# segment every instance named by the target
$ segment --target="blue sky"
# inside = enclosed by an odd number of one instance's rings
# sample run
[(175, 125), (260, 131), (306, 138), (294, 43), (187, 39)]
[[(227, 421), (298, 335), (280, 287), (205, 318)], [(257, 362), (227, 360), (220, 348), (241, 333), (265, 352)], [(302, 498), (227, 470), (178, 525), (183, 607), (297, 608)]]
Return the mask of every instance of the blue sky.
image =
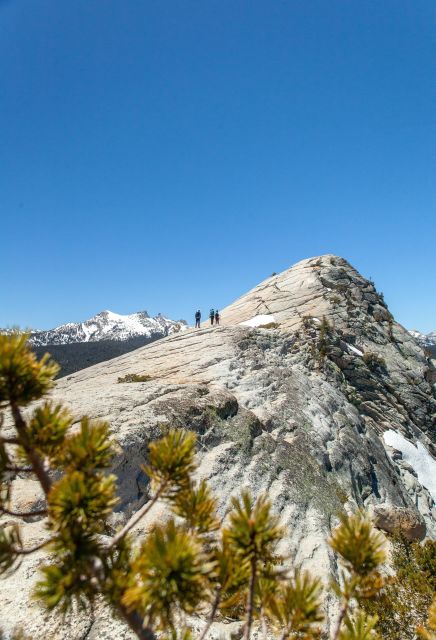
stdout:
[(400, 323), (426, 331), (436, 329), (435, 245), (436, 241), (436, 5), (433, 0), (287, 0), (222, 0), (153, 2), (145, 0), (0, 0), (0, 268), (3, 275), (0, 294), (0, 326), (20, 325), (47, 328), (64, 322), (82, 320), (105, 308), (124, 314), (142, 309), (190, 320), (195, 308), (223, 307), (266, 277), (306, 257), (327, 253), (341, 254), (366, 276), (373, 278)]

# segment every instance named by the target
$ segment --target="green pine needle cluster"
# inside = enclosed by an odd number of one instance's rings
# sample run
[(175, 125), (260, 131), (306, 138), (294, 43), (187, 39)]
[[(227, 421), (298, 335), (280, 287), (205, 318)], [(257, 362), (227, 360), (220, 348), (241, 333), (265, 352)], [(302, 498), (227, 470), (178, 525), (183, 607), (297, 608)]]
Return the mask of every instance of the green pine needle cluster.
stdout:
[(216, 531), (220, 526), (215, 514), (216, 514), (217, 501), (213, 496), (206, 481), (202, 480), (198, 485), (191, 484), (183, 490), (177, 493), (173, 502), (173, 509), (175, 514), (185, 520), (186, 525), (191, 531), (195, 531), (199, 534), (205, 534)]
[[(350, 617), (350, 608), (353, 603), (358, 603), (363, 599), (374, 597), (384, 587), (384, 580), (379, 571), (380, 566), (386, 561), (386, 545), (384, 536), (380, 533), (375, 531), (368, 517), (362, 512), (357, 511), (354, 515), (348, 516), (342, 515), (340, 524), (333, 533), (330, 540), (331, 547), (338, 554), (343, 567), (339, 581), (332, 581), (332, 588), (341, 600), (341, 608), (335, 631), (333, 636), (334, 640), (364, 640), (379, 637), (374, 630), (378, 617), (369, 615), (362, 611), (356, 617)], [(341, 628), (344, 621), (345, 627)]]
[(196, 467), (194, 459), (195, 453), (195, 433), (175, 430), (170, 430), (166, 436), (159, 441), (151, 443), (149, 447), (149, 462), (143, 469), (150, 479), (154, 490), (160, 490), (169, 498), (176, 497), (180, 490), (186, 490), (190, 484), (190, 477)]
[(352, 617), (346, 617), (344, 627), (339, 634), (339, 640), (381, 640), (381, 636), (377, 633), (376, 626), (378, 620), (376, 616), (367, 616), (363, 611), (359, 611)]
[(139, 611), (149, 625), (161, 631), (175, 631), (178, 625), (180, 612), (189, 614), (199, 610), (209, 600), (209, 576), (213, 568), (212, 560), (206, 552), (200, 540), (187, 529), (176, 525), (174, 519), (170, 519), (165, 525), (156, 526), (143, 543), (131, 564), (131, 574), (129, 584), (123, 596), (123, 602), (129, 610)]
[(352, 516), (341, 515), (341, 525), (334, 531), (330, 541), (331, 546), (341, 557), (344, 565), (346, 569), (363, 579), (372, 575), (375, 570), (386, 560), (385, 539), (381, 533), (377, 533), (372, 526), (370, 520), (362, 513), (358, 512)]
[(16, 568), (20, 560), (20, 550), (22, 549), (22, 545), (19, 526), (15, 525), (13, 526), (0, 528), (0, 574), (6, 574), (12, 567)]
[(10, 403), (11, 406), (25, 406), (34, 400), (41, 398), (53, 385), (53, 380), (59, 370), (59, 366), (50, 360), (47, 354), (38, 362), (36, 356), (28, 347), (29, 334), (17, 332), (7, 335), (0, 334), (0, 406)]
[(280, 630), (282, 638), (319, 638), (321, 633), (320, 624), (324, 619), (321, 606), (321, 583), (319, 579), (312, 577), (309, 573), (296, 570), (291, 578), (281, 588), (269, 604), (268, 612), (275, 623), (275, 627)]
[(49, 402), (45, 402), (42, 406), (36, 408), (28, 425), (29, 444), (39, 456), (46, 457), (54, 461), (62, 452), (65, 437), (73, 422), (71, 415), (62, 405), (53, 405)]
[[(243, 621), (243, 640), (249, 640), (256, 624), (265, 632), (282, 640), (326, 638), (321, 581), (307, 573), (289, 568), (291, 559), (279, 556), (278, 545), (286, 534), (265, 495), (254, 499), (248, 490), (233, 498), (222, 525), (217, 514), (217, 502), (205, 481), (196, 481), (195, 435), (187, 430), (170, 430), (159, 440), (151, 443), (144, 470), (151, 482), (151, 498), (112, 536), (109, 521), (117, 502), (116, 479), (110, 472), (114, 451), (108, 424), (83, 417), (77, 424), (64, 406), (47, 402), (37, 405), (25, 417), (21, 408), (43, 398), (52, 385), (58, 367), (46, 358), (38, 362), (27, 344), (27, 335), (15, 333), (0, 337), (0, 408), (10, 407), (15, 427), (14, 436), (4, 437), (0, 431), (0, 512), (10, 513), (11, 483), (16, 474), (34, 474), (44, 490), (46, 505), (39, 513), (46, 516), (47, 540), (33, 550), (23, 546), (19, 525), (0, 527), (0, 574), (14, 571), (22, 557), (46, 545), (51, 557), (41, 568), (35, 595), (48, 609), (62, 614), (92, 606), (96, 599), (104, 600), (141, 640), (154, 640), (156, 635), (173, 640), (194, 640), (188, 616), (202, 615), (204, 628), (196, 640), (205, 640), (212, 623), (228, 615)], [(329, 541), (344, 567), (333, 587), (342, 605), (332, 640), (377, 640), (377, 617), (361, 611), (359, 601), (372, 598), (385, 586), (379, 570), (385, 559), (384, 538), (375, 532), (365, 514), (360, 512), (343, 518)], [(131, 531), (150, 511), (159, 499), (166, 504), (170, 513), (164, 522), (154, 526), (143, 540), (136, 540)], [(430, 629), (421, 628), (421, 638), (432, 638)]]

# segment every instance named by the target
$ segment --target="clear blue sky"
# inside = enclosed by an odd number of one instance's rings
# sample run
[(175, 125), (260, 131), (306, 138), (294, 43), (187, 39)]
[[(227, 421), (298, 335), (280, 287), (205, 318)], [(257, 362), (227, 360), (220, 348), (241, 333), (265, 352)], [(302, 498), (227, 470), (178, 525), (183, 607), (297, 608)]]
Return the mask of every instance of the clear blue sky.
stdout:
[(0, 326), (52, 327), (63, 322), (82, 320), (105, 308), (124, 314), (142, 309), (191, 320), (195, 308), (223, 307), (270, 274), (284, 269), (303, 258), (326, 253), (341, 254), (381, 289), (396, 318), (408, 327), (427, 331), (436, 329), (436, 5), (434, 0), (215, 0), (73, 0), (0, 0), (0, 179), (1, 251)]

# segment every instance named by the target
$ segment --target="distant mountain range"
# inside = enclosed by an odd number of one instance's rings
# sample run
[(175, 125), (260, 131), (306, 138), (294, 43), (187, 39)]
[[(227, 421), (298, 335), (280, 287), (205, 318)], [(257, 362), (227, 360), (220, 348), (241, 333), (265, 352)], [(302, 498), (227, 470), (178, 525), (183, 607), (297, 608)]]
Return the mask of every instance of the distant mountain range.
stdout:
[[(48, 351), (61, 368), (60, 377), (71, 374), (79, 370), (126, 353), (156, 340), (186, 329), (188, 324), (183, 320), (175, 321), (165, 317), (160, 314), (151, 318), (146, 311), (142, 311), (128, 315), (120, 315), (106, 309), (84, 322), (64, 324), (53, 329), (32, 331), (29, 340), (39, 358)], [(0, 332), (7, 333), (11, 330), (0, 330)]]
[(175, 321), (160, 315), (151, 318), (145, 310), (128, 315), (117, 314), (111, 311), (105, 310), (83, 322), (65, 324), (50, 330), (32, 332), (30, 341), (33, 346), (60, 345), (76, 343), (111, 341), (125, 341), (140, 336), (156, 339), (170, 335), (175, 332), (185, 329), (187, 325), (185, 321)]
[(436, 358), (436, 331), (433, 331), (427, 334), (422, 333), (416, 330), (410, 330), (409, 333), (419, 342), (421, 346), (428, 349), (432, 354), (433, 358)]

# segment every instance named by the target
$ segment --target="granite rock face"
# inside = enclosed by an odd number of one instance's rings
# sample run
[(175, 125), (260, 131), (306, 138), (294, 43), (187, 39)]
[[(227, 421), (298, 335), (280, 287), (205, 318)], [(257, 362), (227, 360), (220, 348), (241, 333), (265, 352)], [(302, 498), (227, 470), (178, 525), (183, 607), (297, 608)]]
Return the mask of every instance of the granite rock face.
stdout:
[[(383, 433), (393, 429), (412, 442), (420, 442), (434, 458), (436, 453), (434, 389), (431, 384), (430, 362), (415, 339), (393, 319), (382, 298), (371, 282), (365, 279), (342, 258), (328, 255), (303, 261), (281, 274), (271, 277), (221, 312), (221, 326), (188, 330), (58, 381), (52, 395), (68, 405), (77, 418), (83, 414), (109, 421), (118, 449), (113, 471), (119, 476), (120, 501), (113, 525), (119, 526), (149, 498), (148, 479), (141, 470), (149, 442), (162, 434), (162, 424), (192, 429), (198, 434), (198, 476), (207, 479), (219, 499), (219, 511), (224, 515), (231, 496), (248, 486), (255, 495), (266, 491), (288, 532), (281, 551), (290, 554), (295, 562), (325, 578), (338, 567), (326, 541), (340, 511), (365, 506), (377, 514), (376, 524), (388, 531), (407, 522), (410, 536), (419, 539), (436, 534), (434, 498), (398, 452), (384, 443)], [(42, 615), (34, 602), (18, 612), (14, 599), (19, 584), (29, 593), (40, 556), (24, 561), (17, 574), (0, 582), (0, 597), (6, 602), (1, 622), (7, 631), (16, 624), (31, 625), (35, 640), (44, 639), (43, 629), (51, 628), (53, 638), (131, 638), (122, 624), (109, 622), (106, 610), (98, 611), (91, 625), (79, 616), (74, 627), (55, 630), (51, 622), (41, 623)], [(138, 535), (146, 532), (154, 520), (165, 517), (165, 509), (157, 506), (137, 528)], [(117, 380), (130, 373), (150, 375), (150, 381), (138, 383), (121, 383)], [(23, 525), (30, 535), (44, 535), (43, 520)], [(268, 321), (259, 327), (241, 324), (266, 315)], [(230, 626), (211, 630), (210, 638), (230, 633)], [(334, 613), (334, 603), (327, 610)]]

